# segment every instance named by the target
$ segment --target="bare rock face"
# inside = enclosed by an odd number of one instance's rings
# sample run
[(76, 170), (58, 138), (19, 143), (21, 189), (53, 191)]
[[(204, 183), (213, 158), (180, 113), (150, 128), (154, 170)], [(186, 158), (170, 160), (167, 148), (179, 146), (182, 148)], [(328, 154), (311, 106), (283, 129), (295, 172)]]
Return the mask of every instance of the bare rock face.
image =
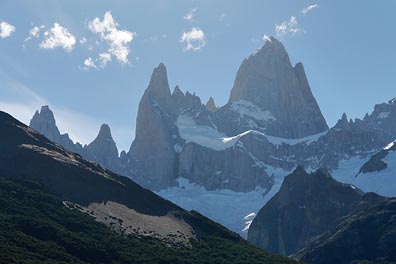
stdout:
[(84, 147), (84, 157), (92, 161), (96, 162), (109, 169), (116, 173), (120, 171), (120, 162), (118, 154), (118, 150), (114, 141), (112, 137), (110, 128), (107, 124), (103, 124), (100, 129), (98, 136), (88, 145)]
[(269, 126), (266, 127), (266, 132), (270, 135), (288, 138), (299, 138), (319, 133), (328, 129), (326, 122), (322, 114), (310, 89), (304, 70), (303, 66), (300, 62), (294, 67), (292, 66), (288, 55), (284, 47), (280, 41), (272, 37), (263, 47), (244, 60), (238, 71), (230, 96), (229, 103), (241, 100), (249, 101), (259, 107), (264, 111), (269, 111), (275, 118), (274, 122)]
[(136, 136), (128, 154), (129, 164), (127, 164), (127, 175), (131, 174), (135, 175), (134, 179), (139, 183), (154, 190), (174, 185), (175, 177), (176, 154), (172, 143), (172, 136), (175, 132), (173, 115), (172, 98), (169, 87), (166, 69), (162, 63), (153, 71), (149, 85), (144, 94), (139, 104), (136, 126)]
[(42, 106), (40, 112), (36, 111), (33, 117), (30, 122), (29, 126), (45, 136), (52, 141), (61, 145), (66, 148), (70, 150), (82, 154), (82, 147), (80, 143), (74, 144), (73, 141), (69, 138), (68, 134), (61, 134), (56, 124), (53, 112), (50, 110), (49, 106)]
[(190, 119), (193, 124), (190, 129), (197, 138), (205, 137), (205, 131), (209, 129), (216, 131), (216, 125), (213, 121), (213, 114), (201, 101), (199, 97), (189, 92), (183, 93), (177, 85), (172, 94), (170, 93), (165, 66), (161, 63), (153, 72), (150, 83), (143, 96), (139, 105), (136, 130), (136, 137), (127, 156), (121, 158), (126, 164), (124, 174), (129, 176), (143, 186), (153, 190), (158, 190), (177, 185), (176, 178), (182, 177), (199, 184), (208, 190), (223, 189), (245, 192), (253, 190), (258, 186), (264, 187), (267, 191), (273, 186), (273, 178), (265, 173), (265, 166), (258, 166), (251, 153), (242, 147), (228, 148), (221, 151), (192, 142), (179, 133), (183, 126), (177, 122), (180, 116)]
[(206, 106), (207, 109), (211, 112), (215, 112), (217, 110), (217, 106), (215, 104), (213, 97), (210, 97), (205, 106)]
[(220, 151), (215, 151), (209, 148), (203, 147), (194, 143), (187, 143), (180, 154), (179, 165), (179, 176), (180, 176), (200, 185), (204, 186), (208, 190), (227, 189), (239, 192), (248, 192), (254, 190), (258, 187), (265, 189), (263, 195), (270, 190), (274, 183), (274, 177), (267, 174), (264, 166), (260, 166), (252, 155), (240, 145)]
[(98, 136), (89, 144), (83, 147), (79, 142), (75, 143), (69, 138), (68, 134), (60, 134), (59, 130), (56, 124), (54, 114), (48, 106), (43, 106), (40, 112), (37, 110), (30, 122), (30, 127), (34, 129), (52, 141), (73, 152), (75, 152), (81, 155), (88, 160), (98, 163), (104, 167), (113, 171), (121, 174), (123, 171), (121, 160), (118, 155), (118, 150), (111, 134), (110, 128), (107, 124), (103, 124), (100, 129)]
[(286, 177), (279, 192), (260, 210), (250, 227), (247, 240), (259, 247), (278, 254), (289, 255), (294, 253), (315, 237), (329, 230), (332, 226), (336, 224), (339, 218), (348, 214), (352, 204), (360, 200), (363, 194), (361, 191), (349, 185), (343, 184), (336, 181), (327, 172), (319, 170), (317, 172), (309, 174), (302, 167), (298, 167), (293, 173)]

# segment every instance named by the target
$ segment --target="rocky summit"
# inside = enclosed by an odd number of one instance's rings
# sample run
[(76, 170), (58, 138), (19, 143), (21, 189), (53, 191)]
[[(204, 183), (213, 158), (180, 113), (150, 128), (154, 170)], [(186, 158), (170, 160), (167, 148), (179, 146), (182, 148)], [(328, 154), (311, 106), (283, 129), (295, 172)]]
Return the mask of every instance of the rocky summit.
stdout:
[(228, 103), (232, 103), (241, 100), (245, 100), (254, 104), (264, 111), (268, 111), (273, 115), (274, 119), (265, 129), (267, 134), (274, 136), (289, 138), (299, 138), (319, 133), (328, 129), (326, 122), (314, 97), (311, 91), (302, 63), (297, 63), (293, 68), (288, 55), (282, 43), (277, 39), (272, 37), (266, 42), (264, 46), (244, 60), (237, 73)]
[(70, 139), (68, 134), (61, 134), (56, 124), (56, 121), (53, 113), (47, 105), (46, 106), (42, 106), (40, 111), (37, 110), (34, 115), (30, 122), (30, 127), (38, 131), (44, 135), (49, 139), (57, 143), (74, 152), (81, 153), (82, 149), (81, 144), (74, 144), (72, 140)]
[(55, 118), (53, 113), (49, 106), (43, 106), (40, 111), (37, 110), (30, 122), (30, 127), (44, 135), (52, 141), (64, 147), (69, 150), (77, 153), (89, 160), (100, 164), (106, 168), (118, 173), (121, 173), (121, 163), (119, 157), (117, 146), (112, 137), (110, 128), (107, 124), (103, 124), (100, 128), (98, 135), (90, 144), (82, 146), (79, 142), (74, 143), (69, 137), (68, 134), (61, 134), (56, 124)]
[(121, 166), (117, 147), (112, 137), (110, 128), (107, 124), (103, 124), (100, 129), (98, 136), (88, 145), (83, 147), (83, 155), (89, 160), (96, 162), (109, 169), (115, 172), (120, 172), (120, 168)]

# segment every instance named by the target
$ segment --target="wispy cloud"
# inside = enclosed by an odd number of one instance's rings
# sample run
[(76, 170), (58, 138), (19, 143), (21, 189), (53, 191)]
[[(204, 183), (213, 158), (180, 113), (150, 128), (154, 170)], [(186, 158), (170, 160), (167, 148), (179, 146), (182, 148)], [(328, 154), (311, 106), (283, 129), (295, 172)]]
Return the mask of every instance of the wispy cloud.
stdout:
[(107, 54), (110, 54), (116, 58), (116, 60), (123, 64), (127, 64), (129, 62), (128, 57), (130, 51), (128, 46), (131, 41), (135, 38), (136, 32), (131, 32), (126, 30), (122, 30), (118, 29), (119, 25), (118, 23), (114, 21), (112, 14), (108, 10), (105, 14), (102, 20), (98, 18), (96, 18), (89, 22), (88, 26), (91, 31), (100, 35), (101, 40), (106, 42), (109, 46), (107, 50)]
[(0, 22), (0, 38), (7, 38), (11, 36), (14, 31), (15, 33), (16, 27), (6, 22)]
[(48, 31), (44, 31), (44, 40), (40, 43), (40, 47), (44, 49), (49, 49), (62, 48), (68, 52), (72, 51), (76, 43), (76, 38), (64, 27), (57, 23), (54, 23), (53, 27)]
[(46, 27), (43, 25), (39, 26), (33, 26), (29, 31), (29, 36), (25, 39), (25, 43), (26, 42), (34, 38), (39, 38), (40, 36), (40, 32)]
[(195, 27), (190, 30), (191, 31), (183, 32), (183, 33), (180, 39), (180, 42), (186, 44), (185, 50), (196, 51), (198, 51), (203, 48), (206, 44), (206, 40), (204, 32), (200, 29)]
[(30, 29), (29, 34), (30, 37), (35, 37), (35, 38), (39, 37), (39, 36), (41, 29), (43, 29), (46, 27), (43, 25), (39, 26), (41, 27), (35, 26), (34, 27)]
[(20, 121), (28, 125), (35, 111), (39, 109), (44, 105), (49, 105), (52, 110), (53, 110), (56, 117), (57, 125), (61, 132), (62, 133), (68, 133), (73, 140), (85, 144), (89, 143), (96, 137), (100, 123), (95, 119), (82, 113), (60, 106), (54, 105), (27, 86), (19, 82), (11, 81), (1, 85), (12, 91), (15, 99), (11, 100), (4, 100), (0, 99), (0, 110), (8, 113), (12, 115)]
[(35, 110), (36, 110), (43, 105), (47, 104), (46, 100), (38, 95), (32, 90), (26, 86), (18, 82), (11, 81), (4, 83), (1, 85), (7, 89), (12, 90), (13, 94), (14, 100), (8, 100), (0, 99), (0, 110), (4, 111), (12, 115), (19, 120), (24, 123), (28, 125), (31, 118)]
[(192, 8), (190, 9), (189, 9), (187, 13), (183, 16), (183, 19), (188, 21), (192, 21), (196, 15), (197, 8)]
[(15, 118), (27, 125), (29, 125), (31, 119), (36, 110), (38, 110), (44, 105), (49, 105), (55, 116), (56, 123), (61, 133), (68, 133), (71, 139), (75, 142), (79, 142), (82, 144), (88, 144), (93, 141), (97, 135), (101, 124), (105, 122), (111, 126), (113, 137), (116, 142), (120, 150), (128, 150), (133, 138), (133, 127), (131, 126), (115, 124), (108, 120), (99, 120), (83, 113), (61, 106), (52, 103), (36, 93), (33, 89), (17, 81), (7, 81), (1, 84), (12, 92), (13, 96), (13, 100), (5, 100), (0, 97), (0, 110), (9, 113)]
[(107, 53), (102, 53), (100, 54), (99, 55), (99, 59), (100, 65), (103, 69), (111, 60), (111, 54)]
[(95, 63), (91, 57), (90, 57), (84, 60), (84, 68), (82, 69), (87, 70), (88, 70), (92, 68), (96, 68), (97, 67)]
[(300, 32), (302, 32), (302, 30), (299, 26), (297, 19), (295, 16), (291, 16), (289, 20), (285, 21), (284, 21), (280, 24), (275, 25), (275, 30), (277, 37), (281, 37), (280, 38), (286, 35), (294, 35)]
[(313, 10), (319, 8), (319, 5), (317, 4), (313, 4), (311, 5), (310, 5), (305, 8), (301, 11), (303, 15), (305, 15), (312, 11)]

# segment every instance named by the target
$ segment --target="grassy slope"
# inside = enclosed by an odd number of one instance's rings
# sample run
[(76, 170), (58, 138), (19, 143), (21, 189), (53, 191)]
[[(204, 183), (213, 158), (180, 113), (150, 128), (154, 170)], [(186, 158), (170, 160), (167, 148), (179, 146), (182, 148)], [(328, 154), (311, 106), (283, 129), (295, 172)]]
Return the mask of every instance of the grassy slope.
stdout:
[(79, 211), (65, 208), (59, 198), (46, 192), (41, 185), (34, 182), (16, 181), (0, 177), (0, 263), (295, 263), (286, 258), (269, 254), (250, 245), (222, 227), (203, 217), (197, 213), (181, 215), (186, 221), (191, 223), (195, 228), (199, 237), (199, 241), (193, 241), (191, 249), (186, 247), (180, 248), (168, 247), (156, 240), (122, 235), (114, 232), (104, 225), (95, 221), (89, 216)]

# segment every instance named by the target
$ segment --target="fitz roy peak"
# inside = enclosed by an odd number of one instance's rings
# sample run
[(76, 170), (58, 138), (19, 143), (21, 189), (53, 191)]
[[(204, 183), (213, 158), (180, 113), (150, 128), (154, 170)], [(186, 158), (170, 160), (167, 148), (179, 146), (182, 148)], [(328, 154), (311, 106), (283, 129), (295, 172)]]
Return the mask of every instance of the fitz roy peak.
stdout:
[(286, 51), (281, 42), (272, 37), (265, 45), (250, 56), (244, 60), (238, 71), (231, 93), (229, 101), (230, 103), (241, 100), (249, 101), (264, 110), (269, 111), (275, 118), (270, 126), (266, 128), (266, 134), (286, 138), (299, 138), (319, 133), (328, 129), (326, 122), (312, 93), (306, 77), (302, 63), (298, 63), (293, 67)]

